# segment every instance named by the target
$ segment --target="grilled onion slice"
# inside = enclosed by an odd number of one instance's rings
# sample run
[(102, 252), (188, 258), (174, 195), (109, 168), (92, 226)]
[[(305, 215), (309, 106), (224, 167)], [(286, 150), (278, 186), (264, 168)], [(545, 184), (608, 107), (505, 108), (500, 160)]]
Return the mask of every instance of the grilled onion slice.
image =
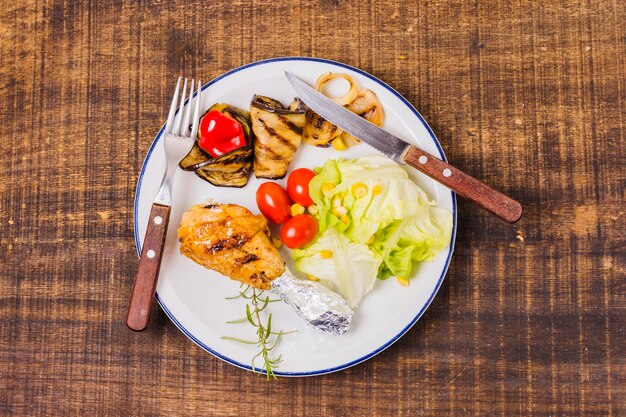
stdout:
[[(303, 131), (302, 137), (305, 143), (316, 146), (323, 147), (330, 146), (330, 142), (344, 132), (336, 126), (332, 124), (316, 113), (311, 110), (307, 111), (307, 119)], [(352, 102), (357, 96), (359, 92), (359, 87), (355, 80), (350, 76), (346, 74), (328, 72), (317, 78), (316, 85), (316, 90), (322, 92), (327, 83), (335, 79), (345, 79), (349, 84), (349, 89), (347, 93), (340, 97), (331, 98), (337, 103), (344, 106)]]
[[(358, 97), (345, 107), (374, 124), (380, 127), (384, 121), (384, 111), (380, 101), (375, 93), (368, 89), (364, 89), (358, 92)], [(355, 137), (346, 132), (342, 132), (340, 136), (341, 139), (347, 147), (360, 143), (360, 141)]]
[(353, 102), (357, 97), (359, 93), (359, 86), (353, 77), (346, 74), (329, 72), (324, 74), (317, 78), (316, 85), (316, 90), (323, 93), (323, 90), (326, 84), (333, 80), (338, 79), (342, 79), (346, 80), (349, 84), (349, 88), (348, 92), (344, 95), (340, 97), (332, 98), (331, 99), (340, 105), (345, 106)]
[[(329, 72), (321, 75), (317, 80), (316, 85), (317, 91), (322, 92), (327, 83), (336, 79), (345, 79), (349, 84), (349, 88), (346, 94), (340, 97), (331, 98), (332, 100), (373, 123), (379, 126), (383, 125), (384, 117), (384, 112), (380, 101), (373, 91), (366, 89), (360, 89), (356, 81), (350, 75), (338, 73), (331, 73)], [(325, 147), (329, 146), (333, 140), (337, 140), (339, 145), (334, 147), (337, 149), (343, 149), (354, 144), (361, 143), (358, 139), (329, 122), (311, 110), (307, 111), (307, 121), (304, 127), (302, 136), (305, 143), (317, 146)]]

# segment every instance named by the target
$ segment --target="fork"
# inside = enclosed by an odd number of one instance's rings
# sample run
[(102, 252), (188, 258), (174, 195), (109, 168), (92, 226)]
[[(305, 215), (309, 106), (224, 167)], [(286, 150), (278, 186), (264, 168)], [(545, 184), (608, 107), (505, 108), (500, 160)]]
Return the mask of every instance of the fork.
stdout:
[(170, 215), (172, 200), (172, 186), (178, 163), (190, 150), (197, 134), (200, 114), (201, 89), (202, 83), (198, 81), (195, 102), (193, 109), (193, 121), (190, 135), (188, 130), (191, 116), (191, 105), (194, 88), (194, 79), (191, 80), (187, 107), (185, 103), (188, 81), (185, 77), (180, 104), (177, 112), (177, 107), (181, 81), (182, 77), (179, 77), (163, 134), (164, 138), (163, 143), (166, 160), (166, 169), (157, 195), (152, 205), (139, 262), (135, 278), (135, 282), (129, 306), (126, 323), (129, 328), (135, 331), (142, 331), (147, 327), (154, 302), (156, 288)]

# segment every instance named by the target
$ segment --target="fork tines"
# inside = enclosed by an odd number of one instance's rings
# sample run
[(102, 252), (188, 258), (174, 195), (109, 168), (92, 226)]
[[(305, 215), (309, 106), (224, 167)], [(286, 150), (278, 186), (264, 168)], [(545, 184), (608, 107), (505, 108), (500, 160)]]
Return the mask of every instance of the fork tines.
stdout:
[[(191, 116), (191, 102), (194, 90), (194, 79), (191, 80), (188, 96), (187, 94), (188, 78), (184, 79), (183, 89), (180, 104), (177, 112), (178, 99), (182, 77), (179, 77), (176, 86), (174, 96), (172, 100), (168, 117), (164, 133), (179, 136), (194, 138), (197, 134), (200, 112), (201, 80), (196, 85), (197, 90), (195, 96), (196, 97), (193, 112), (193, 124), (190, 136), (185, 134), (189, 132), (187, 128), (189, 124)], [(185, 99), (189, 99), (189, 105), (185, 107)]]

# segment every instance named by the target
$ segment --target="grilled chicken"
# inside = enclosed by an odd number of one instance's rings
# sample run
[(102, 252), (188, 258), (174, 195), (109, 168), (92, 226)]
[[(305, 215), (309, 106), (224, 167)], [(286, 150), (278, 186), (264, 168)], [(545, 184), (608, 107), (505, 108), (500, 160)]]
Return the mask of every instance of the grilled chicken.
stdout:
[(280, 102), (268, 97), (255, 95), (252, 100), (250, 110), (253, 131), (255, 135), (254, 150), (255, 155), (254, 164), (255, 175), (259, 178), (278, 179), (284, 177), (302, 139), (302, 129), (306, 122), (306, 110), (299, 100), (293, 102), (289, 108), (285, 108)]
[(204, 267), (214, 270), (230, 278), (263, 290), (270, 288), (270, 282), (285, 272), (285, 265), (278, 252), (269, 239), (270, 234), (265, 217), (260, 214), (256, 216), (244, 207), (232, 204), (208, 204), (195, 205), (184, 213), (178, 232), (181, 253)]

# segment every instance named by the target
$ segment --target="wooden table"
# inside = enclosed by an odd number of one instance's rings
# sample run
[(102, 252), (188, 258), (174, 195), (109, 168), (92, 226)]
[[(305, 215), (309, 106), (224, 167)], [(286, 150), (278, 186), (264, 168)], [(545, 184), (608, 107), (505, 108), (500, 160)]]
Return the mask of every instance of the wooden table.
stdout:
[[(122, 2), (29, 1), (5, 2), (0, 13), (0, 158), (0, 415), (304, 415), (308, 416), (523, 415), (626, 415), (626, 310), (625, 261), (626, 6), (621, 1), (488, 1), (366, 2), (326, 1), (316, 4), (267, 1), (191, 2), (161, 0)], [(207, 80), (233, 68), (259, 59), (292, 55), (324, 57), (360, 67), (392, 85), (419, 109), (438, 136), (450, 161), (524, 203), (524, 219), (510, 226), (460, 200), (457, 243), (448, 278), (426, 314), (405, 337), (372, 360), (339, 373), (306, 379), (280, 379), (269, 383), (212, 357), (193, 344), (158, 309), (148, 331), (137, 335), (126, 328), (124, 319), (136, 264), (132, 218), (134, 191), (143, 157), (166, 114), (173, 76), (183, 73)]]

